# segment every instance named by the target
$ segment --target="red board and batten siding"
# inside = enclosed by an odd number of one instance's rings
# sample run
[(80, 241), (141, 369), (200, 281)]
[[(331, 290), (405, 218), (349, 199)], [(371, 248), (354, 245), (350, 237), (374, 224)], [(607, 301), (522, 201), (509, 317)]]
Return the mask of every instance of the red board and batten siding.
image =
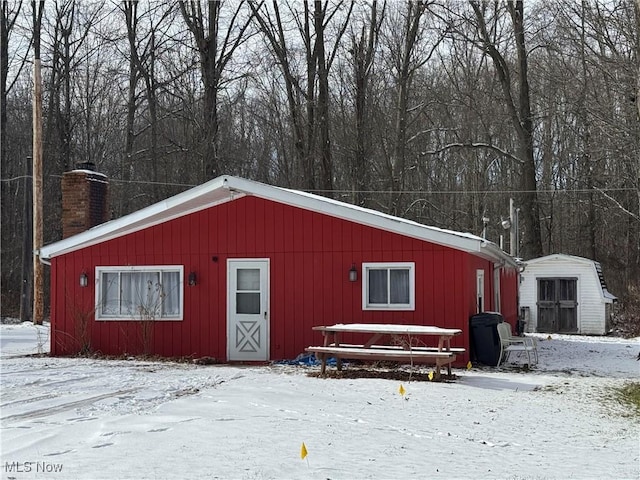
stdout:
[[(293, 359), (308, 346), (321, 343), (320, 334), (312, 330), (312, 326), (337, 323), (398, 323), (434, 325), (462, 329), (465, 334), (455, 339), (456, 346), (469, 347), (468, 320), (475, 311), (475, 281), (477, 268), (485, 269), (487, 307), (492, 307), (492, 263), (470, 254), (454, 249), (252, 196), (251, 195), (52, 259), (52, 353), (57, 356), (78, 351), (78, 311), (90, 313), (91, 347), (105, 354), (141, 353), (140, 325), (134, 321), (95, 321), (93, 314), (95, 298), (95, 266), (183, 265), (185, 279), (192, 270), (197, 273), (197, 286), (184, 285), (184, 319), (180, 321), (156, 321), (152, 347), (153, 353), (165, 356), (208, 356), (225, 361), (227, 341), (227, 258), (270, 258), (270, 359)], [(362, 262), (410, 262), (416, 265), (416, 311), (362, 311)], [(348, 271), (355, 262), (360, 275), (357, 282), (348, 282)], [(84, 271), (90, 276), (89, 288), (80, 288), (77, 277)], [(503, 293), (503, 305), (514, 303)]]

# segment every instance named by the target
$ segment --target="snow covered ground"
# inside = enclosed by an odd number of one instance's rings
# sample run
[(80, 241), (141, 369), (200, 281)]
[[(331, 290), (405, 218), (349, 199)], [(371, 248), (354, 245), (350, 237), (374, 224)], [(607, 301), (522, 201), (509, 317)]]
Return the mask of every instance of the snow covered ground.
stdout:
[[(640, 422), (628, 407), (613, 400), (612, 388), (639, 380), (640, 339), (553, 336), (539, 336), (540, 365), (528, 373), (511, 365), (498, 369), (454, 370), (459, 379), (449, 383), (418, 382), (378, 378), (322, 379), (306, 375), (318, 367), (281, 365), (241, 367), (218, 365), (205, 366), (165, 362), (56, 358), (32, 355), (47, 349), (47, 328), (23, 324), (0, 326), (1, 406), (1, 478), (6, 479), (325, 479), (494, 478), (507, 479), (640, 479)], [(304, 460), (300, 454), (303, 441), (309, 454)]]

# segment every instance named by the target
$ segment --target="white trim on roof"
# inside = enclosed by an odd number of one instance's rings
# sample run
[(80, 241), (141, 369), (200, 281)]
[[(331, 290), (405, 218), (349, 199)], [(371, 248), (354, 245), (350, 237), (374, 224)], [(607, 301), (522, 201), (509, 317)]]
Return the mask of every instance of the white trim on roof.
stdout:
[(590, 264), (595, 262), (588, 258), (565, 254), (556, 253), (532, 259), (526, 261), (527, 264), (533, 264), (553, 260), (570, 260), (575, 261), (581, 263)]
[(251, 195), (273, 201), (351, 221), (361, 224), (479, 255), (484, 258), (515, 268), (517, 264), (513, 258), (504, 252), (495, 244), (475, 235), (428, 226), (373, 210), (353, 205), (305, 192), (272, 186), (241, 178), (224, 175), (174, 196), (130, 214), (97, 226), (81, 233), (43, 247), (40, 251), (41, 258), (48, 259), (125, 235), (247, 195)]

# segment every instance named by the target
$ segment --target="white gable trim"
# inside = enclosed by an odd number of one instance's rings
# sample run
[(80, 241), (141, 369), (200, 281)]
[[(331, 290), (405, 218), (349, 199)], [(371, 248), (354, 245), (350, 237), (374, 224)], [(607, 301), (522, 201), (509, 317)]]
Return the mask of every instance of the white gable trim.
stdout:
[(595, 261), (587, 258), (572, 255), (556, 253), (558, 254), (552, 254), (545, 256), (532, 259), (526, 261), (527, 264), (531, 264), (542, 263), (552, 261), (565, 261), (569, 260), (584, 264), (591, 264)]
[(95, 227), (79, 234), (43, 247), (40, 251), (41, 258), (48, 259), (125, 235), (195, 212), (249, 195), (328, 215), (346, 220), (475, 254), (492, 261), (497, 261), (506, 266), (517, 267), (516, 261), (493, 243), (475, 235), (432, 227), (408, 220), (305, 192), (276, 187), (245, 179), (225, 175), (133, 213)]

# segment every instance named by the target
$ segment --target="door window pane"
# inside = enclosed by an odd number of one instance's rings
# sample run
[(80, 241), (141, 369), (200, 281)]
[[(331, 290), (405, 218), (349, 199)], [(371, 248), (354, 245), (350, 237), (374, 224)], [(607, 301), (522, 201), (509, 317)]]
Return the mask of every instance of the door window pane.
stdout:
[(245, 291), (249, 290), (258, 291), (260, 290), (260, 269), (237, 269), (237, 290), (241, 291)]
[(260, 314), (260, 293), (254, 293), (236, 292), (236, 314)]

